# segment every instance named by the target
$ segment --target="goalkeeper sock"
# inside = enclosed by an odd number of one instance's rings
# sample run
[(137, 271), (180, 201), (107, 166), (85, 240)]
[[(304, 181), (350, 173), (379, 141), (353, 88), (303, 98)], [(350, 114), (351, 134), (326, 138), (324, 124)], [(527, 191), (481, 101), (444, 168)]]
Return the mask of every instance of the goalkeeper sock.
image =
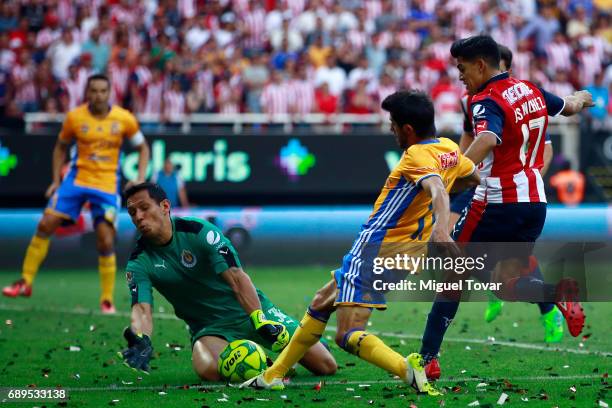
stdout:
[(275, 378), (283, 378), (292, 367), (302, 358), (309, 348), (318, 342), (327, 324), (330, 314), (322, 312), (315, 311), (309, 308), (300, 323), (300, 325), (292, 337), (289, 343), (283, 350), (276, 360), (273, 365), (264, 372), (264, 380), (269, 383)]
[(31, 285), (38, 271), (41, 264), (46, 257), (50, 243), (50, 239), (46, 237), (39, 237), (38, 235), (34, 235), (27, 249), (22, 268), (22, 277), (28, 285)]
[(116, 270), (116, 258), (114, 253), (107, 255), (100, 255), (98, 258), (98, 266), (100, 278), (101, 292), (100, 303), (106, 300), (112, 303), (114, 290)]
[(343, 348), (350, 353), (389, 372), (402, 378), (406, 376), (406, 361), (405, 357), (393, 350), (388, 346), (378, 337), (361, 329), (355, 329), (346, 333), (343, 343)]

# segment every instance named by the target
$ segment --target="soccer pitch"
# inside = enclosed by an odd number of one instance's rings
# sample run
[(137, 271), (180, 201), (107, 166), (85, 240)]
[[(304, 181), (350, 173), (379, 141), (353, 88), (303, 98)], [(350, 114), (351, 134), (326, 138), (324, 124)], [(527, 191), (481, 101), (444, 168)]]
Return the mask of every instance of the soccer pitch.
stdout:
[[(153, 345), (155, 352), (150, 376), (141, 375), (125, 367), (116, 356), (116, 352), (126, 347), (121, 332), (129, 323), (129, 296), (123, 275), (118, 273), (116, 289), (117, 316), (102, 316), (98, 310), (99, 286), (97, 272), (93, 270), (71, 271), (42, 270), (35, 284), (33, 298), (0, 299), (0, 387), (64, 387), (71, 398), (66, 402), (29, 402), (10, 406), (127, 407), (205, 407), (242, 406), (253, 407), (276, 406), (293, 407), (316, 406), (435, 407), (496, 406), (502, 394), (507, 395), (505, 406), (548, 407), (598, 407), (601, 401), (612, 405), (612, 396), (608, 373), (612, 368), (612, 322), (609, 303), (593, 303), (584, 305), (588, 321), (582, 337), (572, 339), (567, 332), (563, 341), (555, 346), (545, 346), (537, 306), (507, 302), (500, 318), (492, 323), (483, 322), (484, 303), (462, 304), (441, 351), (442, 379), (437, 384), (446, 394), (437, 398), (416, 395), (412, 389), (378, 369), (339, 349), (333, 342), (334, 319), (329, 322), (327, 337), (340, 369), (334, 377), (318, 378), (300, 368), (288, 387), (280, 392), (241, 390), (218, 383), (201, 383), (192, 369), (189, 336), (184, 323), (174, 318), (171, 307), (155, 292)], [(316, 289), (328, 279), (330, 268), (326, 267), (247, 268), (256, 285), (288, 313), (300, 319)], [(381, 335), (385, 342), (403, 355), (418, 350), (430, 303), (391, 303), (385, 312), (374, 312), (368, 329)], [(13, 270), (0, 273), (1, 282), (8, 283), (18, 274)]]

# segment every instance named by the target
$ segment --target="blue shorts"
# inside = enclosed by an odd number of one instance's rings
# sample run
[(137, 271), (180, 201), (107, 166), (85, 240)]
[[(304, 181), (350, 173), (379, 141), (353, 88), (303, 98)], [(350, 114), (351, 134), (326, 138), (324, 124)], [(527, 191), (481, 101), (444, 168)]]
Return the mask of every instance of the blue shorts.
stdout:
[(349, 253), (343, 259), (342, 267), (332, 272), (334, 278), (337, 286), (338, 292), (334, 305), (356, 306), (360, 306), (379, 309), (386, 309), (386, 301), (383, 293), (373, 289), (373, 282), (374, 276), (372, 272), (372, 263), (367, 261), (363, 258)]
[(116, 227), (117, 218), (121, 203), (121, 198), (119, 194), (112, 194), (91, 188), (78, 186), (74, 184), (74, 178), (67, 178), (62, 183), (58, 189), (48, 202), (45, 212), (59, 216), (71, 222), (75, 222), (79, 216), (83, 205), (87, 202), (89, 202), (92, 219), (95, 227), (100, 222), (105, 221)]
[(456, 194), (451, 197), (450, 212), (458, 214), (461, 214), (466, 207), (468, 206), (474, 195), (476, 187)]

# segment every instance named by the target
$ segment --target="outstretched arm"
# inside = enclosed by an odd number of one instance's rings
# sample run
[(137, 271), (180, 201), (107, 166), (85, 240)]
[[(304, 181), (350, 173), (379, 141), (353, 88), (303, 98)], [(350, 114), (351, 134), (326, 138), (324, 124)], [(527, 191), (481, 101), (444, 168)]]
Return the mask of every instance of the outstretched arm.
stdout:
[(574, 94), (564, 97), (563, 99), (565, 103), (563, 110), (561, 111), (561, 115), (566, 116), (571, 116), (580, 112), (584, 109), (595, 106), (594, 102), (593, 102), (591, 93), (585, 90), (581, 90), (573, 93)]

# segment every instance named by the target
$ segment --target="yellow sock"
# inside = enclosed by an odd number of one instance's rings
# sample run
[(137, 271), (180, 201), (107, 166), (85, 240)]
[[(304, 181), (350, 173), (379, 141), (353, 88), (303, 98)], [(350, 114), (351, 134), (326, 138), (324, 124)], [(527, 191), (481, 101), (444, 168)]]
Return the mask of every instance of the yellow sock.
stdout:
[(276, 378), (283, 378), (291, 368), (295, 364), (300, 360), (308, 350), (311, 347), (319, 341), (328, 322), (314, 318), (307, 312), (300, 323), (300, 327), (295, 332), (289, 343), (277, 358), (273, 365), (264, 372), (264, 381), (269, 382)]
[(370, 333), (363, 331), (355, 331), (350, 336), (347, 343), (347, 350), (364, 360), (369, 362), (385, 370), (402, 378), (405, 376), (407, 367), (405, 357), (396, 352), (389, 347), (378, 337)]
[(38, 271), (41, 264), (46, 257), (51, 239), (40, 237), (34, 234), (27, 249), (22, 268), (22, 277), (28, 285), (31, 285)]
[(116, 269), (116, 261), (115, 254), (105, 256), (99, 256), (98, 260), (99, 264), (99, 269), (101, 289), (101, 293), (100, 302), (107, 300), (111, 302), (113, 301), (113, 297), (115, 281)]

